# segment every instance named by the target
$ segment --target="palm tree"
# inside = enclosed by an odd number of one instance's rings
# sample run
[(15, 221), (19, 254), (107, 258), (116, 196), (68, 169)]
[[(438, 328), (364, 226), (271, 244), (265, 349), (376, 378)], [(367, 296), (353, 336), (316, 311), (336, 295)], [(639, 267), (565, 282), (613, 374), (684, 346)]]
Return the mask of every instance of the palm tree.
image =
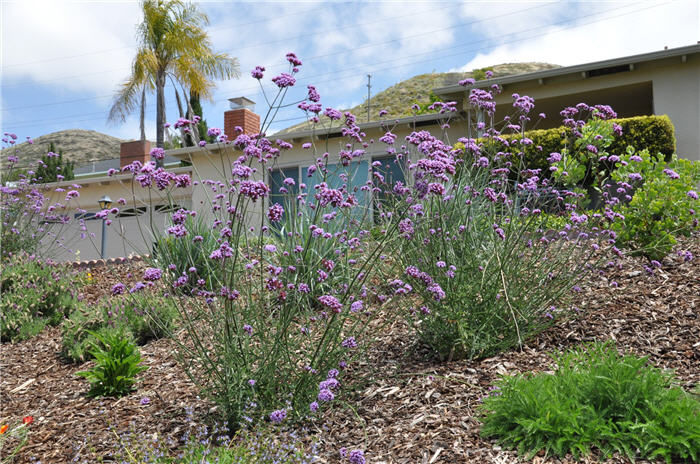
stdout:
[[(213, 53), (211, 41), (203, 28), (209, 24), (208, 17), (197, 9), (195, 5), (178, 0), (142, 0), (141, 5), (144, 16), (143, 22), (138, 26), (137, 35), (139, 43), (136, 55), (133, 61), (131, 76), (121, 85), (109, 114), (109, 120), (115, 122), (119, 121), (123, 122), (128, 114), (132, 113), (139, 105), (144, 108), (146, 91), (156, 90), (156, 145), (162, 148), (164, 144), (165, 100), (164, 92), (167, 78), (187, 88), (205, 98), (210, 99), (214, 86), (213, 79), (228, 79), (240, 76), (238, 60), (223, 53)], [(140, 122), (143, 126), (143, 108)]]

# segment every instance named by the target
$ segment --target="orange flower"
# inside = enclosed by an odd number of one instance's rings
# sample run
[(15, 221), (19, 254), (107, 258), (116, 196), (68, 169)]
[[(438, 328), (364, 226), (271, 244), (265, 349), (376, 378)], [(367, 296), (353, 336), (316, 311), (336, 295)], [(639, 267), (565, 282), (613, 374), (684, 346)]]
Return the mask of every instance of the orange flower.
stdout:
[(6, 424), (5, 424), (0, 427), (0, 434), (4, 434), (7, 430), (10, 427)]
[(26, 425), (28, 425), (32, 423), (34, 419), (33, 418), (32, 416), (27, 416), (23, 418), (23, 423)]

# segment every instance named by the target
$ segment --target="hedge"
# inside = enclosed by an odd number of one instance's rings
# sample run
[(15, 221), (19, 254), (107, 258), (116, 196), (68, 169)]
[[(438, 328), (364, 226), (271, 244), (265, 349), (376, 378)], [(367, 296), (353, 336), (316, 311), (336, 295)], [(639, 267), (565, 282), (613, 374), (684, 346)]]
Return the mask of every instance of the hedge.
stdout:
[[(675, 130), (669, 117), (665, 115), (652, 115), (650, 116), (640, 116), (611, 120), (622, 127), (622, 135), (615, 138), (611, 146), (607, 149), (608, 153), (620, 155), (626, 153), (627, 146), (631, 145), (637, 149), (648, 149), (649, 153), (657, 154), (661, 153), (667, 162), (675, 151)], [(541, 169), (543, 175), (547, 176), (550, 165), (546, 158), (553, 152), (561, 152), (565, 145), (566, 139), (572, 135), (569, 128), (562, 126), (553, 129), (527, 131), (524, 135), (534, 142), (530, 145), (524, 145), (510, 148), (512, 152), (520, 151), (524, 152), (525, 167), (531, 169)], [(517, 135), (504, 135), (503, 138), (509, 141), (515, 138), (521, 138)], [(479, 142), (485, 142), (482, 138)]]

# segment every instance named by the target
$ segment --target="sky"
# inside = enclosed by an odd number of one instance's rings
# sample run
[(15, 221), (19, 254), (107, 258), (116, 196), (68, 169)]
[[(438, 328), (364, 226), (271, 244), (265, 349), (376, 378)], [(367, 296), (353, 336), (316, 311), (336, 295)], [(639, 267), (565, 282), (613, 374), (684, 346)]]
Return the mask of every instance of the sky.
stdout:
[[(415, 75), (434, 72), (465, 71), (496, 64), (529, 61), (546, 62), (566, 66), (696, 44), (700, 39), (700, 0), (580, 1), (495, 2), (491, 1), (407, 1), (301, 2), (225, 1), (197, 2), (199, 9), (209, 16), (208, 32), (215, 50), (239, 59), (241, 78), (218, 82), (211, 101), (203, 101), (204, 116), (210, 127), (223, 127), (223, 114), (229, 107), (228, 98), (244, 96), (256, 102), (256, 112), (263, 115), (269, 110), (266, 101), (278, 90), (269, 78), (289, 69), (284, 54), (294, 51), (302, 61), (295, 90), (288, 94), (287, 104), (304, 98), (306, 85), (316, 85), (325, 107), (348, 108), (360, 103), (367, 97), (367, 77), (370, 73), (372, 95)], [(0, 131), (16, 133), (21, 140), (67, 129), (90, 129), (127, 140), (140, 137), (137, 111), (122, 124), (107, 123), (107, 115), (120, 84), (128, 77), (137, 46), (136, 29), (142, 18), (138, 1), (0, 0)], [(278, 111), (272, 130), (278, 130), (304, 121), (304, 114), (293, 105)], [(148, 139), (155, 140), (155, 94), (147, 96), (146, 125)], [(167, 121), (174, 122), (178, 117), (173, 88), (166, 88)], [(261, 86), (249, 73), (258, 64), (268, 69)]]

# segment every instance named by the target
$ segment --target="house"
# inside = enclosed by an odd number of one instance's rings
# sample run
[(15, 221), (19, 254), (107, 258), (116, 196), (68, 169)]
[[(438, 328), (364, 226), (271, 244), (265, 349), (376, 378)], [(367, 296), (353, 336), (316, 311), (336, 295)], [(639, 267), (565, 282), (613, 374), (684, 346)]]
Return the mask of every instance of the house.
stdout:
[[(700, 161), (700, 44), (684, 47), (596, 62), (480, 81), (474, 87), (483, 88), (498, 84), (503, 90), (495, 99), (497, 105), (496, 120), (501, 120), (512, 107), (512, 94), (528, 95), (535, 99), (535, 113), (545, 113), (547, 118), (538, 122), (537, 129), (561, 126), (560, 109), (580, 103), (608, 104), (622, 117), (657, 114), (667, 114), (675, 125), (678, 156)], [(153, 239), (137, 226), (146, 219), (159, 228), (164, 227), (171, 212), (166, 197), (148, 198), (148, 189), (132, 188), (129, 174), (110, 175), (94, 173), (86, 177), (77, 176), (71, 183), (81, 184), (80, 202), (90, 215), (96, 211), (99, 198), (106, 194), (114, 200), (124, 198), (127, 204), (120, 206), (120, 213), (108, 228), (109, 243), (106, 255), (110, 257), (147, 252)], [(399, 146), (405, 136), (418, 129), (442, 134), (451, 144), (466, 135), (468, 127), (477, 121), (469, 121), (469, 89), (456, 84), (433, 90), (444, 101), (456, 101), (456, 112), (426, 114), (389, 121), (378, 120), (359, 124), (367, 139), (377, 141), (368, 146), (364, 155), (346, 168), (332, 158), (329, 163), (349, 174), (351, 185), (358, 186), (366, 182), (372, 169), (379, 169), (392, 180), (403, 180), (403, 175), (384, 145), (378, 141), (388, 127), (396, 135)], [(269, 137), (291, 143), (294, 147), (281, 155), (274, 170), (256, 173), (257, 179), (263, 179), (271, 186), (271, 201), (279, 196), (283, 178), (293, 178), (297, 184), (307, 181), (308, 168), (319, 154), (327, 152), (336, 157), (348, 141), (341, 136), (342, 126), (337, 123), (334, 128), (302, 130)], [(224, 156), (229, 158), (222, 162), (219, 155), (224, 145), (214, 144), (205, 148), (193, 147), (168, 150), (171, 159), (187, 162), (182, 166), (171, 165), (173, 172), (190, 174), (195, 182), (189, 188), (177, 190), (171, 201), (206, 216), (212, 193), (211, 186), (198, 182), (205, 179), (223, 181), (230, 176), (231, 163), (237, 155), (227, 147)], [(238, 126), (248, 135), (260, 132), (260, 119), (251, 100), (241, 97), (230, 100), (232, 108), (224, 113), (224, 131), (232, 140), (236, 135), (234, 128)], [(95, 236), (93, 240), (76, 241), (72, 248), (66, 247), (55, 258), (63, 260), (75, 259), (75, 249), (80, 250), (80, 259), (98, 258), (101, 221), (88, 221), (82, 227)], [(149, 147), (139, 141), (122, 145), (121, 166), (135, 159), (148, 160)], [(127, 237), (126, 242), (119, 239), (120, 235)], [(377, 162), (381, 163), (380, 167), (370, 167)], [(303, 148), (310, 142), (313, 148)]]

